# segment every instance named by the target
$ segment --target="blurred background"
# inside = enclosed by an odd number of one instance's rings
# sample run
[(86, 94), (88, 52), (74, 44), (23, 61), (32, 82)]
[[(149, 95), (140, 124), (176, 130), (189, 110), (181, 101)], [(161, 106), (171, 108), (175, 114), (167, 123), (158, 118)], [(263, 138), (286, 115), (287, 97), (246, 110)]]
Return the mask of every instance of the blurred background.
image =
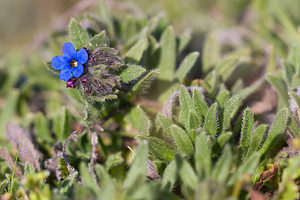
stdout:
[[(126, 9), (138, 15), (148, 14), (155, 15), (155, 13), (164, 12), (172, 22), (178, 32), (187, 28), (192, 29), (195, 33), (203, 35), (213, 30), (237, 25), (250, 28), (255, 31), (261, 36), (268, 39), (281, 47), (289, 44), (294, 41), (300, 41), (300, 37), (298, 33), (297, 26), (300, 21), (300, 1), (296, 0), (215, 0), (114, 0), (108, 0), (107, 2), (110, 7)], [(9, 49), (23, 47), (39, 39), (43, 32), (48, 32), (57, 26), (67, 22), (69, 17), (83, 10), (94, 9), (97, 0), (53, 0), (49, 1), (33, 0), (0, 0), (0, 53)]]

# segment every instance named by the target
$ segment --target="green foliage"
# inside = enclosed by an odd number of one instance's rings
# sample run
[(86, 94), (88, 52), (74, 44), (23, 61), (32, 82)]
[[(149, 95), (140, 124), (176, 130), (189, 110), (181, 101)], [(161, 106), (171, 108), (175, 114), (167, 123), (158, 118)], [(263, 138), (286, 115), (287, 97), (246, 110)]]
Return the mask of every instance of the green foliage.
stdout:
[(89, 40), (90, 39), (89, 36), (85, 30), (80, 26), (79, 22), (73, 18), (70, 20), (69, 29), (70, 41), (72, 42), (74, 46), (77, 50), (82, 48)]

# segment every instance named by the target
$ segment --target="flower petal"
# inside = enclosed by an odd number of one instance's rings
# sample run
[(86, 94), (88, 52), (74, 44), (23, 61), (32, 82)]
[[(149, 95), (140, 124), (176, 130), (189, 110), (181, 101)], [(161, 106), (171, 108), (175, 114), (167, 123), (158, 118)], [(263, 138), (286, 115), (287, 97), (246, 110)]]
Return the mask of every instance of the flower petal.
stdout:
[(74, 58), (76, 56), (76, 52), (74, 47), (72, 43), (68, 42), (69, 43), (64, 43), (63, 48), (62, 46), (62, 51), (65, 56), (69, 58)]
[(62, 70), (59, 75), (59, 78), (62, 80), (67, 81), (74, 76), (72, 75), (71, 70), (72, 69), (64, 69), (66, 70)]
[(88, 55), (87, 51), (83, 48), (81, 49), (78, 51), (77, 50), (76, 56), (76, 60), (77, 60), (79, 64), (84, 64), (86, 63), (88, 59)]
[(77, 66), (79, 67), (74, 67), (71, 69), (72, 71), (73, 76), (77, 78), (83, 73), (83, 65), (81, 64), (79, 65)]
[(69, 65), (68, 59), (65, 59), (67, 58), (61, 55), (53, 57), (51, 61), (52, 67), (56, 70), (61, 70), (67, 65)]

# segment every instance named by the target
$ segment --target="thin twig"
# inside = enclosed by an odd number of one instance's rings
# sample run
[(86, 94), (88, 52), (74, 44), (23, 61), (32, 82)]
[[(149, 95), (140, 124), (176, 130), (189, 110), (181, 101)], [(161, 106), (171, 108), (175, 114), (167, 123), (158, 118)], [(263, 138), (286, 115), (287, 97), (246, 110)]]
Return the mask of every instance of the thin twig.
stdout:
[(68, 137), (64, 143), (63, 148), (63, 158), (67, 167), (68, 170), (71, 175), (76, 171), (69, 163), (67, 159), (66, 147), (69, 142), (73, 140), (74, 141), (76, 141), (77, 138), (79, 133), (78, 131), (74, 131), (74, 133), (73, 131), (69, 137)]
[(97, 158), (96, 147), (97, 149), (98, 141), (98, 136), (97, 131), (96, 133), (95, 131), (91, 133), (91, 139), (92, 149), (91, 154), (90, 167), (90, 171), (93, 176), (95, 179), (96, 180), (97, 180), (94, 169), (95, 162)]

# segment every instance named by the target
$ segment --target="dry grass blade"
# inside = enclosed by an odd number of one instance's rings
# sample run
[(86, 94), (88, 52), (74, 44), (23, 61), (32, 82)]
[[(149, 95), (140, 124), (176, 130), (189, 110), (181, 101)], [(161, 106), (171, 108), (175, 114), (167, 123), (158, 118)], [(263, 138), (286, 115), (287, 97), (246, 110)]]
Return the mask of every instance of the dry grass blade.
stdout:
[(34, 146), (30, 138), (28, 137), (29, 133), (17, 125), (13, 123), (10, 122), (6, 124), (6, 132), (8, 141), (12, 144), (15, 151), (17, 151), (18, 146), (21, 142), (22, 140), (22, 145), (20, 149), (20, 153), (19, 155), (22, 160), (24, 165), (27, 161), (28, 162), (39, 171), (41, 170), (40, 165), (39, 159), (39, 155), (38, 151), (34, 148)]

